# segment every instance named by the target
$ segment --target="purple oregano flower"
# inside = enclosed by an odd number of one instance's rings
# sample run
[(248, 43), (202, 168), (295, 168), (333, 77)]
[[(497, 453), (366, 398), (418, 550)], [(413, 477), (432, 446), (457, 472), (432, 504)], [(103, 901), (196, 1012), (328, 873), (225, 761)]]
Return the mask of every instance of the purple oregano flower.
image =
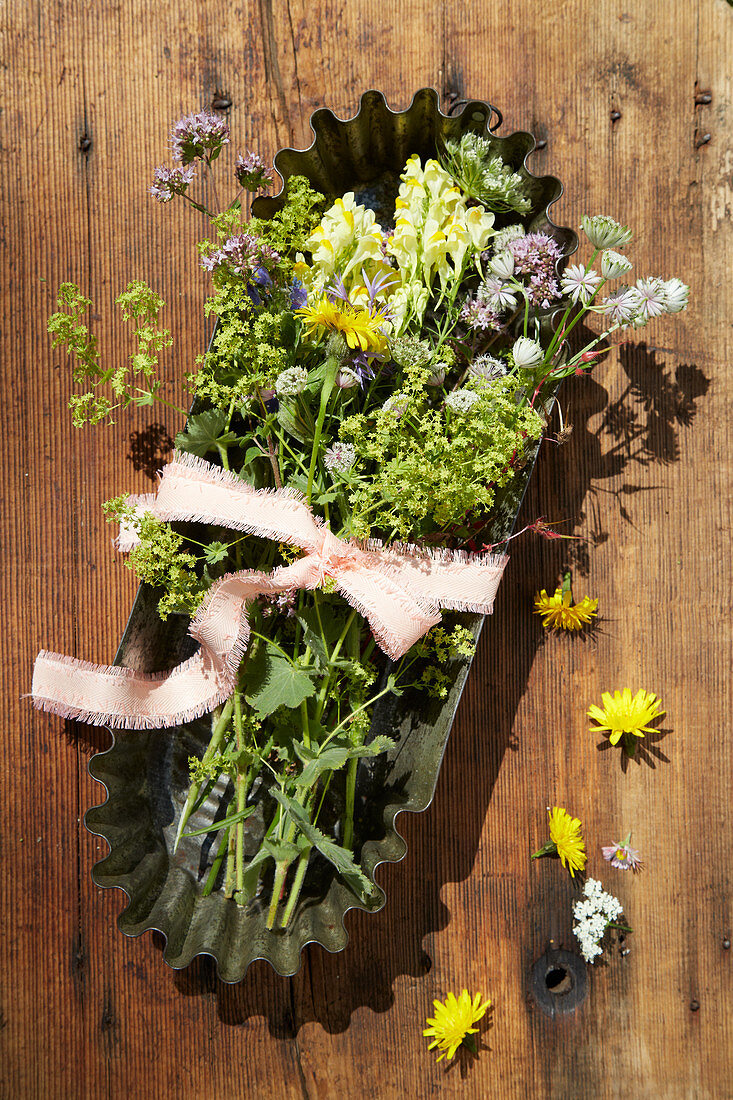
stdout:
[(271, 181), (264, 161), (258, 154), (251, 152), (238, 155), (235, 162), (235, 176), (240, 186), (248, 191), (255, 192), (269, 185)]
[(154, 180), (149, 190), (155, 199), (161, 203), (169, 202), (176, 195), (183, 195), (194, 178), (195, 170), (193, 166), (169, 168), (165, 166), (157, 166), (154, 171)]
[(196, 159), (207, 157), (211, 161), (218, 156), (223, 146), (229, 142), (229, 128), (225, 120), (219, 116), (207, 111), (181, 118), (171, 128), (171, 142), (175, 159), (181, 161), (185, 165)]

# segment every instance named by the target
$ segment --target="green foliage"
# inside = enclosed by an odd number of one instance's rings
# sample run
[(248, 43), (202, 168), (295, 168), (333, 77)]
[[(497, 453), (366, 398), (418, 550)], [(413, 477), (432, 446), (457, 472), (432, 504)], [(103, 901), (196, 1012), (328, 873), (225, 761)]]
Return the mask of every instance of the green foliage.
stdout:
[(520, 214), (529, 213), (531, 202), (528, 181), (504, 163), (500, 155), (492, 152), (493, 144), (491, 140), (469, 132), (463, 135), (459, 142), (446, 141), (440, 157), (444, 167), (451, 175), (460, 188), (469, 196), (495, 212), (515, 211)]
[(474, 388), (477, 397), (468, 414), (459, 417), (433, 405), (429, 394), (417, 381), (418, 368), (411, 367), (401, 389), (389, 403), (391, 408), (378, 410), (374, 415), (356, 414), (342, 424), (341, 437), (353, 442), (360, 456), (373, 462), (372, 472), (350, 488), (351, 532), (358, 537), (367, 537), (374, 530), (408, 539), (459, 524), (468, 514), (479, 515), (490, 509), (497, 488), (506, 484), (513, 475), (513, 457), (523, 452), (526, 441), (539, 439), (543, 422), (534, 410), (517, 402), (518, 383), (511, 375), (486, 384), (477, 379)]
[(315, 688), (312, 678), (304, 669), (300, 668), (273, 645), (260, 642), (245, 668), (247, 702), (253, 707), (259, 716), (263, 717), (271, 714), (281, 706), (292, 709), (298, 708), (305, 699), (314, 694)]
[(294, 176), (289, 178), (286, 184), (286, 201), (282, 209), (269, 220), (253, 218), (249, 224), (249, 230), (262, 238), (283, 257), (294, 257), (296, 252), (306, 252), (308, 239), (319, 223), (327, 205), (324, 196), (312, 188), (305, 176)]
[(189, 417), (185, 430), (177, 434), (175, 444), (177, 448), (202, 458), (211, 451), (225, 452), (229, 446), (240, 441), (233, 432), (225, 430), (229, 419), (220, 409), (209, 409)]

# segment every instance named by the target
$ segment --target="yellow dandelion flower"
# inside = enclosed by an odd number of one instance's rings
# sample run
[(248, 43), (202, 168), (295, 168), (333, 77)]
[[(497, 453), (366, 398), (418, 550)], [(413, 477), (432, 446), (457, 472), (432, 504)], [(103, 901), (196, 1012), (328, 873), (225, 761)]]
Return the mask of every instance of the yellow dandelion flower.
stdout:
[(535, 613), (542, 616), (544, 627), (551, 627), (555, 632), (559, 629), (570, 630), (581, 630), (597, 614), (598, 600), (586, 596), (576, 604), (572, 603), (572, 593), (569, 588), (564, 591), (562, 587), (558, 587), (552, 596), (548, 596), (544, 589), (535, 596)]
[(558, 855), (563, 866), (569, 870), (571, 877), (574, 877), (575, 871), (584, 871), (587, 859), (587, 855), (581, 831), (582, 827), (580, 820), (572, 817), (564, 808), (556, 807), (548, 808), (550, 840), (532, 855), (533, 859), (548, 855)]
[(428, 1049), (438, 1048), (441, 1052), (438, 1056), (437, 1061), (445, 1057), (452, 1059), (463, 1042), (475, 1051), (475, 1041), (467, 1038), (480, 1030), (472, 1025), (482, 1018), (491, 1004), (490, 1000), (482, 1001), (482, 993), (477, 993), (472, 997), (465, 988), (457, 999), (452, 992), (447, 995), (445, 1002), (433, 1001), (435, 1016), (426, 1020), (428, 1027), (423, 1031), (423, 1035), (434, 1039)]
[[(586, 713), (599, 724), (591, 728), (591, 732), (608, 731), (611, 744), (616, 745), (623, 736), (644, 738), (645, 733), (659, 733), (658, 729), (653, 728), (648, 724), (666, 713), (662, 708), (660, 700), (653, 694), (640, 689), (633, 697), (630, 688), (625, 688), (621, 691), (615, 691), (613, 695), (606, 693), (602, 694), (603, 709), (593, 704)], [(629, 751), (633, 753), (633, 748), (629, 745)]]
[(305, 307), (294, 312), (303, 319), (308, 337), (319, 330), (341, 331), (349, 348), (380, 353), (386, 347), (386, 338), (381, 329), (387, 319), (383, 313), (377, 310), (357, 309), (349, 305), (333, 302), (324, 295), (313, 306)]

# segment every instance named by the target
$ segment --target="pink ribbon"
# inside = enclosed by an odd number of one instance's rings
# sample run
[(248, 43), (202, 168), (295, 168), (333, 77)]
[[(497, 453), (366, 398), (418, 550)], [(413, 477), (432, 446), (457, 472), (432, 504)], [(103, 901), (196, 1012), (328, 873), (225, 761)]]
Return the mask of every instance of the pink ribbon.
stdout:
[(375, 539), (362, 544), (340, 540), (311, 511), (303, 497), (294, 490), (256, 490), (232, 474), (189, 455), (178, 453), (163, 471), (157, 495), (137, 499), (139, 507), (166, 521), (195, 521), (242, 531), (300, 547), (306, 555), (272, 572), (241, 571), (224, 576), (213, 584), (188, 630), (201, 646), (196, 654), (169, 672), (149, 675), (118, 666), (98, 666), (42, 650), (35, 663), (32, 690), (34, 706), (66, 717), (123, 728), (168, 728), (199, 717), (231, 697), (235, 688), (238, 668), (249, 641), (247, 604), (259, 596), (300, 589), (316, 589), (329, 577), (346, 600), (367, 619), (378, 645), (393, 659), (398, 659), (440, 619), (440, 608), (490, 614), (507, 557), (503, 555), (476, 555), (444, 550), (431, 551), (407, 544), (385, 548)]

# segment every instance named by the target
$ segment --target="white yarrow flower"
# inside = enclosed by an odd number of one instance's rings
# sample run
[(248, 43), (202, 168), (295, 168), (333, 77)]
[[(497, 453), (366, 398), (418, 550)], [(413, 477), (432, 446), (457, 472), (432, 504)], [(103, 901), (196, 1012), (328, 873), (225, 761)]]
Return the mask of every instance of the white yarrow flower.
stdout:
[(445, 403), (454, 413), (463, 414), (469, 412), (473, 405), (479, 400), (479, 396), (476, 392), (465, 389), (459, 389), (447, 395)]
[(493, 275), (501, 279), (508, 279), (514, 274), (515, 262), (514, 257), (511, 252), (507, 249), (495, 256), (489, 263), (489, 268)]
[(581, 219), (581, 227), (592, 244), (597, 248), (606, 248), (623, 247), (632, 238), (632, 231), (621, 225), (613, 219), (604, 215), (598, 215), (591, 217), (585, 214)]
[(601, 258), (601, 270), (605, 279), (615, 279), (627, 273), (632, 269), (633, 265), (628, 258), (617, 252), (609, 249), (603, 252)]
[(542, 361), (544, 357), (544, 352), (540, 344), (536, 341), (524, 337), (520, 337), (514, 342), (512, 353), (515, 365), (521, 369), (531, 369), (539, 365)]
[(562, 277), (561, 284), (563, 294), (568, 295), (574, 303), (587, 304), (600, 284), (601, 278), (596, 271), (586, 268), (582, 265), (571, 265), (565, 271)]
[(664, 286), (667, 300), (667, 312), (671, 314), (680, 312), (687, 307), (689, 294), (689, 287), (676, 277), (664, 282)]
[(492, 239), (491, 244), (496, 255), (504, 251), (511, 242), (527, 235), (524, 228), (521, 224), (514, 224), (498, 231)]
[(306, 369), (302, 367), (297, 366), (287, 369), (279, 374), (275, 382), (275, 389), (279, 397), (295, 396), (304, 390), (308, 380), (308, 373)]
[(623, 912), (623, 907), (617, 898), (604, 891), (600, 882), (589, 878), (584, 885), (584, 900), (575, 903), (572, 910), (575, 921), (573, 931), (579, 942), (581, 953), (588, 964), (593, 962), (594, 958), (602, 953), (601, 941), (610, 922), (615, 921)]

